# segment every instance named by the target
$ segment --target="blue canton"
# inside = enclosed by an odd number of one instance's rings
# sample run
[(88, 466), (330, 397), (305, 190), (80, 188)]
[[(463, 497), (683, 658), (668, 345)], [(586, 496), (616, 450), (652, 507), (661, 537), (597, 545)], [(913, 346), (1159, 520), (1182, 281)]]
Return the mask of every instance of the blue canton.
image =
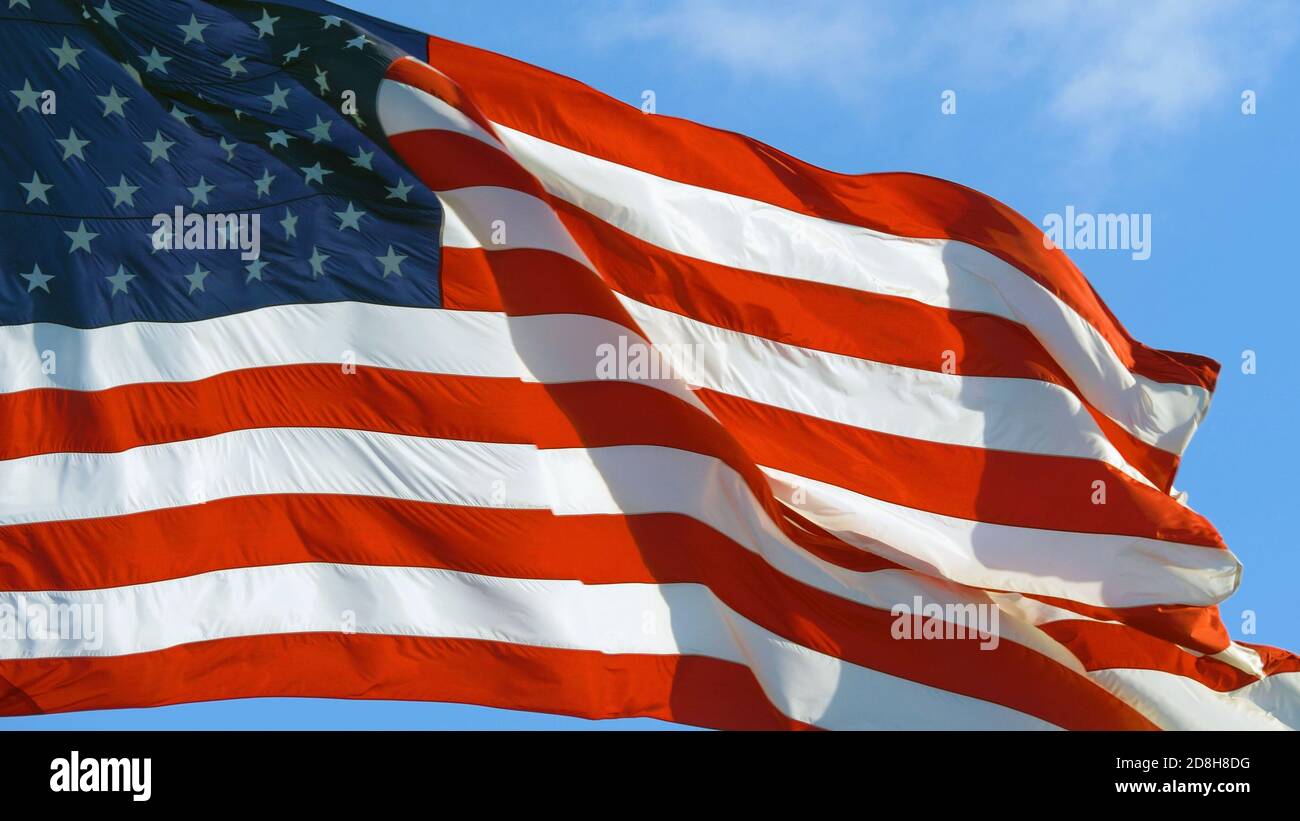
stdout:
[[(284, 304), (351, 301), (439, 308), (439, 240), (443, 216), (437, 198), (388, 150), (375, 113), (375, 95), (386, 68), (402, 51), (373, 32), (313, 4), (136, 0), (0, 0), (0, 129), (0, 326), (44, 322), (87, 328), (133, 321), (189, 321)], [(224, 244), (237, 245), (237, 220), (258, 217), (260, 257), (233, 247), (186, 244), (181, 225), (166, 227), (177, 214), (232, 218)]]

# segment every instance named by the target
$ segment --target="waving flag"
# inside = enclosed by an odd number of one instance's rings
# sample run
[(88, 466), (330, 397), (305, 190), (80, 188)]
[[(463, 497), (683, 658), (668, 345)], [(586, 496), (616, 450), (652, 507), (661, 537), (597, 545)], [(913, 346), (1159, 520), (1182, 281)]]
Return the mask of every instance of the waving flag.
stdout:
[(815, 168), (745, 137), (638, 111), (564, 77), (320, 2), (9, 2), (0, 22), (4, 89), (0, 231), (0, 715), (264, 696), (446, 700), (595, 717), (646, 716), (721, 728), (1280, 728), (1300, 726), (1300, 660), (1285, 651), (1231, 641), (1215, 607), (1238, 586), (1240, 565), (1212, 526), (1172, 489), (1179, 458), (1209, 405), (1218, 365), (1199, 356), (1153, 350), (1132, 339), (1064, 254), (1010, 208), (956, 184), (909, 174), (845, 176)]

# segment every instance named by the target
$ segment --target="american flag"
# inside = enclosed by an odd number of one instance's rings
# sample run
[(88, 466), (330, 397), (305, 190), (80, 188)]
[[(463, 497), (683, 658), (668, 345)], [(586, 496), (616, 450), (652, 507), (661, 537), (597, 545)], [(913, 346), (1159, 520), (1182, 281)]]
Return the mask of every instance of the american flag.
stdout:
[(632, 107), (541, 69), (322, 3), (0, 0), (0, 125), (0, 660), (0, 714), (24, 714), (263, 696), (438, 700), (595, 717), (646, 716), (718, 728), (1300, 728), (1300, 658), (1278, 649), (1232, 641), (1216, 608), (1238, 585), (1241, 566), (1212, 526), (1172, 486), (1180, 456), (1209, 405), (1219, 366), (1205, 357), (1150, 349), (1130, 337), (1063, 252), (1009, 207), (954, 183), (911, 174), (842, 175), (816, 168), (751, 139)]

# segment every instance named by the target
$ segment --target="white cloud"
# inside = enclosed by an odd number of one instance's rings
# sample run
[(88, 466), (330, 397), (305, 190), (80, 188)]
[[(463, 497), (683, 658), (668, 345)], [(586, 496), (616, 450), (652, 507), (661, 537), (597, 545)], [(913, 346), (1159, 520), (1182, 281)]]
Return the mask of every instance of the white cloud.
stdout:
[(767, 0), (671, 0), (652, 4), (633, 0), (619, 10), (597, 18), (590, 29), (606, 41), (649, 40), (663, 43), (677, 57), (722, 68), (739, 77), (796, 84), (817, 83), (843, 95), (861, 96), (891, 82), (930, 80), (939, 88), (972, 86), (1005, 94), (1025, 94), (1027, 112), (1074, 131), (1089, 147), (1104, 154), (1119, 140), (1154, 132), (1169, 132), (1195, 125), (1196, 117), (1214, 108), (1234, 107), (1244, 84), (1263, 82), (1297, 40), (1298, 0), (1013, 0), (993, 5), (944, 1), (864, 3), (859, 0), (806, 0), (800, 4)]
[(1243, 87), (1266, 79), (1296, 40), (1297, 4), (1291, 0), (1156, 0), (1140, 4), (1119, 0), (1067, 1), (1019, 0), (1003, 20), (984, 15), (967, 22), (973, 45), (962, 50), (963, 59), (985, 83), (1002, 72), (1018, 81), (1037, 81), (1047, 88), (1045, 112), (1058, 123), (1075, 129), (1094, 149), (1107, 150), (1119, 140), (1149, 131), (1169, 132), (1194, 125), (1198, 116), (1212, 109), (1235, 110)]
[(801, 83), (811, 81), (847, 90), (849, 85), (871, 72), (884, 27), (876, 25), (862, 4), (837, 0), (805, 0), (801, 4), (768, 0), (673, 0), (654, 4), (635, 2), (625, 4), (620, 11), (597, 15), (591, 22), (590, 35), (600, 41), (652, 40), (662, 42), (678, 55), (700, 63), (716, 63), (740, 76)]

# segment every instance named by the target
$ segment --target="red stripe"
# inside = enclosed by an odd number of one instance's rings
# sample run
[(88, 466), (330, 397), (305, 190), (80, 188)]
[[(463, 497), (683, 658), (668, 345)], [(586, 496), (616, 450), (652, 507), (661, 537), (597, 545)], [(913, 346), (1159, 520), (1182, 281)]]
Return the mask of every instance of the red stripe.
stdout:
[(1194, 680), (1219, 692), (1228, 692), (1256, 682), (1258, 678), (1223, 661), (1206, 656), (1200, 657), (1181, 649), (1174, 644), (1129, 628), (1124, 625), (1080, 620), (1062, 620), (1040, 625), (1042, 629), (1064, 645), (1081, 660), (1089, 671), (1109, 669), (1144, 669), (1177, 674)]
[(1206, 654), (1215, 654), (1227, 649), (1232, 641), (1217, 606), (1202, 606), (1167, 604), (1127, 608), (1108, 608), (1042, 595), (1028, 595), (1032, 599), (1100, 621), (1118, 621), (1154, 636)]
[[(1165, 495), (1096, 460), (992, 450), (930, 442), (853, 427), (704, 389), (698, 392), (754, 461), (913, 508), (964, 518), (1026, 527), (1083, 532), (1124, 534), (1223, 548), (1225, 543), (1207, 520)], [(586, 269), (561, 255), (535, 250), (488, 251), (447, 249), (443, 260), (444, 294), (449, 304), (473, 310), (501, 310), (493, 276), (506, 276), (538, 292), (537, 299), (521, 299), (515, 309), (548, 312), (554, 284), (589, 275)], [(1106, 482), (1107, 505), (1092, 505), (1093, 480)]]
[(787, 511), (772, 498), (765, 480), (742, 449), (707, 416), (649, 385), (612, 381), (546, 385), (515, 380), (430, 374), (358, 366), (356, 373), (344, 373), (337, 364), (234, 370), (195, 382), (134, 384), (96, 392), (43, 389), (0, 395), (0, 458), (8, 459), (53, 452), (119, 452), (139, 446), (206, 437), (232, 430), (275, 427), (331, 427), (474, 441), (535, 444), (543, 448), (601, 447), (634, 444), (665, 446), (711, 456), (729, 465), (744, 479), (766, 513), (801, 546), (823, 559), (860, 572), (896, 566), (828, 536), (808, 533), (786, 523)]
[[(707, 391), (701, 392), (725, 426), (759, 463), (818, 479), (891, 502), (956, 517), (1023, 527), (1132, 535), (1223, 549), (1222, 539), (1209, 522), (1162, 493), (1137, 482), (1102, 462), (945, 445), (863, 430)], [(450, 301), (460, 307), (497, 311), (499, 298), (489, 277), (508, 268), (519, 282), (557, 282), (563, 277), (587, 277), (587, 270), (561, 255), (529, 250), (489, 253), (477, 250), (452, 254), (445, 260), (444, 289)], [(1158, 633), (1198, 647), (1225, 646), (1229, 637), (1216, 617), (1206, 616), (1206, 608), (1182, 608), (1182, 612), (1197, 612), (1190, 625), (1184, 618), (1161, 626)], [(422, 139), (439, 131), (408, 134), (404, 150), (424, 156), (440, 156), (447, 146), (481, 146), (486, 156), (469, 149), (470, 168), (515, 167), (506, 156), (476, 141), (458, 137), (432, 144)], [(459, 162), (429, 169), (440, 176), (426, 181), (435, 187), (468, 185), (472, 181), (453, 171), (450, 179), (441, 169), (463, 167)], [(1119, 619), (1159, 624), (1159, 611), (1148, 608), (1128, 608), (1114, 611)], [(543, 293), (538, 303), (520, 299), (515, 310), (551, 311)], [(1106, 482), (1107, 505), (1092, 504), (1093, 481)], [(601, 240), (584, 242), (590, 253), (600, 253)], [(625, 256), (645, 258), (645, 249), (635, 249)], [(1061, 488), (1061, 492), (1045, 497), (1044, 488)], [(835, 461), (817, 457), (826, 453), (840, 454)]]
[(516, 380), (418, 373), (361, 366), (346, 374), (337, 364), (246, 369), (186, 383), (140, 383), (96, 392), (44, 389), (0, 395), (0, 460), (57, 452), (119, 452), (140, 446), (207, 437), (233, 430), (276, 427), (331, 427), (474, 441), (535, 444), (543, 448), (597, 447), (636, 444), (670, 447), (711, 456), (731, 466), (746, 482), (761, 505), (801, 546), (826, 560), (850, 569), (867, 570), (893, 565), (829, 537), (808, 534), (784, 523), (785, 510), (772, 498), (766, 482), (747, 455), (713, 420), (668, 394), (645, 384), (610, 381), (547, 385)]
[[(968, 520), (1049, 530), (1128, 535), (1227, 550), (1222, 538), (1207, 520), (1157, 491), (1137, 482), (1101, 462), (940, 444), (864, 430), (703, 389), (698, 394), (758, 464), (824, 482), (899, 505)], [(1106, 609), (1054, 597), (1030, 597), (1096, 619), (1117, 621), (1162, 639), (1211, 654), (1225, 650), (1232, 641), (1216, 607), (1164, 605)], [(1106, 482), (1106, 505), (1092, 505), (1092, 482)], [(831, 452), (836, 459), (821, 458)]]
[[(645, 335), (610, 290), (584, 267), (563, 261), (561, 255), (549, 254), (553, 263), (543, 273), (536, 268), (519, 263), (535, 258), (526, 250), (488, 252), (482, 249), (466, 249), (459, 253), (444, 253), (442, 270), (444, 293), (449, 294), (448, 307), (463, 305), (466, 295), (499, 299), (499, 309), (510, 316), (524, 316), (548, 313), (570, 313), (605, 318), (631, 330), (644, 339)], [(864, 564), (861, 552), (834, 538), (829, 538), (798, 526), (800, 517), (775, 501), (752, 462), (745, 459), (743, 465), (736, 464), (770, 518), (794, 541), (824, 559), (854, 570)], [(738, 447), (724, 427), (713, 423), (712, 429), (718, 442), (725, 441), (728, 448)], [(699, 412), (683, 403), (672, 408), (672, 418), (684, 418)], [(455, 284), (468, 278), (480, 280), (472, 289), (457, 289)], [(567, 412), (571, 409), (547, 386)], [(583, 435), (585, 422), (577, 428)], [(575, 405), (571, 418), (577, 417)], [(865, 563), (874, 565), (874, 558)], [(409, 60), (402, 65), (414, 65)]]
[(582, 305), (583, 311), (577, 311), (572, 297), (565, 294), (569, 285), (587, 287), (598, 280), (586, 267), (563, 255), (529, 248), (489, 250), (474, 248), (444, 248), (441, 268), (444, 308), (458, 310), (504, 312), (512, 316), (533, 316), (563, 313), (579, 313), (604, 319), (628, 328), (630, 333), (641, 335), (641, 331), (620, 303), (612, 298)]
[(636, 238), (563, 201), (551, 197), (551, 203), (577, 241), (612, 288), (640, 302), (718, 326), (801, 347), (911, 368), (970, 376), (1034, 379), (1062, 386), (1076, 396), (1124, 459), (1167, 492), (1178, 466), (1178, 456), (1142, 441), (1096, 408), (1030, 332), (1020, 324), (990, 315), (932, 307), (913, 300), (745, 271), (672, 254)]
[(498, 186), (529, 193), (540, 198), (546, 196), (540, 182), (528, 171), (498, 148), (466, 135), (450, 131), (429, 130), (407, 132), (388, 136), (389, 143), (422, 182), (436, 192), (476, 186)]
[[(648, 715), (710, 726), (764, 727), (792, 725), (770, 707), (747, 668), (726, 662), (658, 656), (618, 656), (467, 641), (311, 634), (223, 640), (112, 659), (0, 661), (0, 713), (137, 705), (245, 695), (314, 695), (449, 700), (590, 716)], [(542, 564), (557, 561), (578, 578), (609, 571), (613, 561), (620, 575), (643, 561), (648, 579), (692, 580), (702, 575), (799, 642), (837, 655), (886, 663), (913, 681), (944, 680), (952, 691), (958, 672), (962, 690), (1073, 727), (1151, 727), (1130, 708), (1039, 655), (1007, 641), (1005, 651), (965, 656), (950, 643), (889, 645), (869, 613), (877, 613), (776, 575), (751, 554), (698, 523), (676, 516), (548, 518), (501, 529), (503, 513), (527, 518), (536, 512), (451, 509), (449, 515), (473, 514), (493, 517), (463, 525), (416, 523), (421, 511), (439, 506), (394, 502), (363, 532), (398, 533), (399, 548), (436, 566), (522, 563), (525, 578), (547, 578)], [(358, 550), (342, 533), (357, 533), (361, 510), (333, 511), (312, 505), (357, 504), (387, 506), (387, 500), (301, 497), (257, 497), (113, 519), (7, 528), (4, 537), (37, 534), (22, 548), (0, 559), (0, 574), (79, 573), (147, 572), (227, 556), (237, 566), (268, 563), (277, 550), (315, 555)], [(627, 318), (599, 288), (558, 288), (550, 281), (507, 276), (501, 253), (488, 263), (501, 301), (513, 315), (537, 311), (541, 299), (568, 306), (555, 309)], [(534, 440), (561, 431), (584, 442), (624, 430), (604, 417), (572, 417), (571, 409), (621, 407), (563, 391), (583, 386), (538, 386), (560, 408), (538, 434), (536, 418), (496, 420)], [(119, 444), (141, 428), (121, 424), (132, 415), (175, 414), (174, 396), (151, 398), (155, 405), (131, 405), (123, 392), (112, 412), (92, 411), (96, 423), (83, 434)], [(691, 411), (674, 400), (660, 432), (674, 446), (720, 448), (734, 459), (739, 452), (706, 421), (685, 424)], [(394, 425), (387, 409), (356, 407), (322, 392), (330, 413), (370, 415), (376, 424)], [(67, 403), (67, 391), (33, 391), (19, 396), (19, 401)], [(484, 534), (495, 526), (512, 535), (484, 556)], [(214, 423), (225, 411), (202, 411), (175, 428)], [(116, 552), (123, 544), (147, 554), (119, 565)], [(466, 417), (452, 421), (471, 431), (482, 420)], [(242, 398), (237, 377), (221, 389)], [(114, 545), (114, 563), (102, 561), (105, 543)], [(203, 552), (177, 550), (177, 544), (204, 545)], [(443, 556), (429, 556), (433, 537), (438, 539)], [(589, 526), (585, 519), (600, 521), (590, 533), (567, 529)], [(267, 401), (264, 396), (243, 398), (247, 407)], [(707, 546), (701, 550), (675, 550), (682, 543)], [(416, 419), (392, 428), (408, 434)], [(76, 439), (82, 433), (63, 431), (52, 436)], [(787, 600), (764, 595), (769, 585)], [(537, 553), (520, 559), (521, 545)], [(641, 393), (628, 397), (640, 406)]]
[[(4, 589), (84, 589), (142, 583), (220, 569), (311, 561), (429, 567), (510, 578), (575, 579), (591, 584), (634, 583), (692, 583), (705, 585), (732, 609), (770, 631), (808, 648), (912, 681), (1004, 705), (1068, 728), (1142, 727), (1145, 721), (1085, 678), (1011, 640), (983, 650), (978, 641), (898, 641), (892, 637), (893, 616), (803, 584), (773, 570), (762, 558), (694, 519), (674, 514), (557, 517), (546, 511), (486, 509), (363, 497), (278, 495), (246, 497), (104, 519), (5, 527), (7, 551), (0, 582)], [(113, 544), (113, 562), (104, 562), (104, 544)]]
[[(1109, 531), (1221, 546), (1221, 540), (1208, 523), (1166, 497), (1137, 484), (1097, 462), (1095, 475), (1087, 461), (1063, 459), (1059, 465), (1050, 457), (959, 449), (966, 471), (950, 472), (948, 447), (877, 435), (875, 447), (863, 448), (861, 442), (834, 442), (824, 448), (807, 448), (795, 453), (806, 463), (808, 452), (873, 453), (877, 460), (835, 476), (822, 475), (805, 465), (793, 471), (854, 489), (860, 489), (843, 475), (850, 472), (889, 481), (891, 475), (916, 477), (922, 480), (892, 486), (908, 495), (891, 495), (875, 487), (868, 495), (960, 517), (997, 521), (988, 516), (989, 506), (996, 502), (1006, 524), (1097, 532), (1097, 509), (1089, 502), (1084, 510), (1076, 505), (1070, 524), (1061, 524), (1052, 507), (1038, 508), (1038, 516), (1021, 511), (1025, 499), (1034, 499), (1058, 477), (1063, 464), (1066, 473), (1079, 473), (1080, 487), (1089, 489), (1077, 499), (1089, 499), (1094, 478), (1106, 479), (1111, 495), (1123, 497), (1104, 508), (1108, 520), (1113, 513), (1120, 522)], [(500, 293), (503, 286), (513, 294), (510, 312), (517, 315), (571, 310), (570, 285), (590, 293), (590, 272), (566, 258), (545, 252), (524, 250), (498, 252), (449, 249), (444, 264), (444, 291), (449, 307), (496, 311), (506, 307)], [(963, 492), (933, 494), (930, 507), (917, 502), (918, 489), (930, 487), (929, 476), (967, 477)], [(988, 495), (980, 478), (986, 469), (1012, 476), (1019, 494)], [(1210, 621), (1219, 630), (1207, 630), (1203, 612), (1195, 625), (1200, 646), (1228, 640), (1216, 617)], [(773, 444), (773, 438), (762, 435), (764, 430), (788, 430), (786, 419), (743, 437), (752, 449)], [(1150, 621), (1157, 608), (1131, 608), (1115, 612), (1118, 618)], [(594, 305), (614, 321), (620, 320), (612, 303), (592, 298), (583, 303), (584, 311)], [(1161, 626), (1160, 635), (1177, 635), (1189, 644), (1184, 622)], [(921, 463), (932, 467), (921, 472), (914, 469), (919, 454), (908, 450), (917, 447), (929, 450)], [(823, 422), (823, 430), (840, 435), (858, 430)], [(432, 156), (420, 142), (413, 138), (405, 149)], [(759, 457), (760, 462), (784, 468), (789, 462)], [(431, 164), (426, 173), (442, 173), (439, 169), (461, 165)], [(973, 494), (975, 504), (962, 508), (961, 501)], [(1158, 511), (1152, 528), (1148, 508)], [(774, 441), (793, 441), (784, 435)], [(438, 187), (437, 178), (427, 181)]]
[(766, 698), (750, 670), (735, 663), (703, 657), (613, 654), (460, 639), (330, 634), (292, 634), (232, 638), (185, 645), (154, 652), (107, 658), (0, 660), (0, 715), (23, 715), (81, 710), (155, 706), (232, 698), (293, 697), (443, 701), (599, 719), (637, 716), (721, 729), (811, 729), (780, 714)]
[[(702, 389), (699, 395), (757, 463), (844, 488), (899, 505), (968, 520), (1049, 530), (1128, 535), (1227, 550), (1222, 538), (1206, 518), (1100, 462), (940, 444), (864, 430)], [(1225, 650), (1232, 641), (1216, 607), (1165, 605), (1107, 609), (1053, 597), (1029, 596), (1046, 603), (1100, 620), (1117, 621), (1162, 639), (1211, 654)], [(1093, 481), (1106, 482), (1106, 505), (1092, 505)], [(837, 454), (835, 459), (818, 458), (825, 453)]]
[(396, 59), (388, 68), (385, 74), (386, 78), (422, 89), (456, 108), (469, 117), (483, 130), (495, 136), (495, 130), (492, 124), (481, 112), (458, 84), (427, 65), (410, 57)]
[[(756, 485), (764, 481), (754, 475), (751, 458), (712, 438), (702, 416), (691, 414), (673, 429), (665, 425), (678, 401), (660, 392), (615, 382), (552, 386), (550, 396), (542, 386), (510, 380), (432, 375), (365, 368), (347, 376), (335, 364), (235, 371), (197, 382), (131, 385), (100, 392), (41, 390), (0, 396), (0, 449), (0, 458), (14, 458), (41, 452), (117, 452), (142, 445), (196, 438), (236, 429), (289, 426), (341, 427), (482, 441), (535, 443), (543, 447), (599, 446), (638, 443), (684, 447), (722, 459)], [(905, 472), (925, 463), (926, 451), (889, 458), (891, 440), (905, 447), (917, 442), (843, 429), (864, 437), (861, 442), (835, 439), (839, 426), (712, 394), (709, 401), (743, 439), (750, 440), (747, 412), (773, 413), (775, 429), (798, 431), (804, 423), (813, 426), (799, 437), (754, 438), (748, 449), (761, 462), (904, 504), (920, 502), (917, 488), (943, 488), (944, 470), (921, 467), (899, 486), (900, 496), (862, 483), (868, 479), (889, 483), (892, 471), (870, 469), (873, 459)], [(1097, 618), (1118, 620), (1210, 654), (1227, 647), (1227, 633), (1214, 608), (1162, 607), (1112, 610), (1045, 598), (1049, 603)], [(824, 534), (819, 537), (788, 530), (800, 545), (826, 560), (862, 572), (895, 565)], [(850, 459), (852, 479), (822, 472), (802, 461), (808, 451), (872, 455), (862, 466)], [(107, 586), (141, 580), (97, 578), (84, 586)], [(48, 579), (25, 583), (27, 589), (66, 586)], [(961, 464), (940, 451), (932, 455), (940, 466)], [(1123, 510), (1124, 498), (1114, 492), (1107, 512)], [(937, 499), (961, 497), (959, 492), (936, 492)], [(615, 415), (600, 410), (611, 405), (624, 409)], [(815, 443), (809, 448), (794, 448), (795, 441)], [(1019, 477), (1020, 467), (1011, 464), (1011, 477)]]
[(716, 436), (717, 425), (704, 414), (684, 407), (680, 399), (645, 384), (602, 380), (548, 386), (514, 379), (435, 374), (359, 366), (349, 374), (335, 364), (310, 364), (230, 371), (189, 383), (136, 383), (98, 392), (40, 389), (0, 395), (0, 460), (54, 452), (119, 452), (140, 446), (207, 437), (233, 430), (275, 427), (332, 427), (472, 441), (534, 444), (546, 448), (593, 447), (630, 444), (676, 447), (717, 457), (740, 471), (751, 461), (730, 441)]
[[(467, 89), (480, 116), (583, 153), (673, 180), (767, 202), (792, 211), (905, 237), (953, 239), (979, 247), (1017, 267), (1064, 301), (1102, 334), (1129, 369), (1155, 380), (1214, 387), (1219, 365), (1199, 355), (1152, 350), (1131, 338), (1062, 250), (1044, 248), (1042, 231), (1007, 206), (964, 186), (925, 176), (909, 174), (842, 175), (820, 169), (752, 139), (671, 117), (649, 116), (576, 81), (506, 57), (431, 36), (428, 61)], [(413, 66), (400, 79), (418, 87), (427, 84)]]
[[(403, 133), (390, 140), (427, 186), (442, 192), (477, 186), (497, 186), (528, 193), (550, 204), (610, 287), (640, 302), (718, 326), (806, 348), (919, 369), (968, 375), (1035, 379), (1059, 385), (1074, 393), (1126, 461), (1167, 492), (1178, 465), (1178, 456), (1142, 441), (1095, 408), (1032, 334), (1021, 324), (987, 314), (938, 308), (904, 298), (741, 270), (679, 255), (643, 241), (546, 192), (527, 171), (501, 151), (478, 140), (450, 131), (431, 130)], [(485, 301), (464, 305), (482, 310), (500, 310), (489, 289), (478, 289)], [(579, 264), (565, 260), (539, 264), (550, 270)]]
[(1272, 675), (1276, 673), (1300, 673), (1300, 656), (1285, 650), (1267, 645), (1251, 644), (1240, 642), (1238, 643), (1253, 650), (1260, 656), (1264, 664), (1265, 675)]
[[(821, 481), (899, 505), (968, 520), (1039, 529), (1135, 536), (1226, 550), (1222, 538), (1207, 520), (1151, 487), (1138, 483), (1109, 465), (1096, 460), (1011, 452), (939, 443), (871, 431), (704, 389), (697, 393), (757, 463)], [(1106, 504), (1093, 504), (1094, 485), (1099, 480), (1106, 486)]]
[[(908, 362), (915, 355), (915, 327), (925, 327), (926, 309), (906, 300), (874, 299), (829, 286), (791, 282), (691, 260), (663, 252), (544, 194), (534, 179), (505, 155), (481, 142), (443, 132), (402, 134), (396, 141), (399, 151), (422, 163), (425, 184), (443, 190), (482, 185), (514, 188), (548, 200), (612, 286), (652, 304), (718, 325), (811, 347), (933, 369), (933, 364)], [(861, 442), (842, 442), (852, 428), (826, 423), (820, 447), (784, 448), (787, 460), (758, 458), (775, 467), (804, 463), (797, 472), (858, 490), (853, 478), (863, 474), (878, 479), (870, 495), (966, 518), (989, 520), (991, 510), (1006, 523), (1070, 530), (1047, 508), (1026, 514), (1018, 508), (1060, 478), (1050, 457), (965, 450), (961, 471), (951, 472), (945, 446), (934, 446), (921, 462), (931, 469), (915, 471), (918, 443), (898, 437), (876, 437), (876, 447), (860, 451)], [(1028, 377), (1053, 381), (1075, 390), (1070, 380), (1026, 330), (1012, 323), (960, 312), (931, 309), (929, 324), (941, 330), (926, 337), (935, 350), (963, 350), (963, 374), (984, 365), (985, 373), (1000, 374), (997, 368), (1029, 368)], [(1075, 500), (1090, 499), (1086, 511), (1075, 504), (1066, 518), (1082, 532), (1095, 531), (1097, 510), (1090, 501), (1092, 481), (1101, 479), (1124, 497), (1118, 506), (1119, 531), (1221, 547), (1223, 542), (1207, 521), (1104, 465), (1091, 466), (1083, 460), (1062, 460), (1071, 476), (1089, 490)], [(1228, 642), (1215, 608), (1151, 607), (1108, 611), (1114, 618), (1149, 624), (1157, 633), (1203, 647)], [(1176, 457), (1142, 443), (1093, 408), (1088, 408), (1126, 459), (1167, 488), (1177, 464)], [(493, 286), (474, 281), (489, 269), (487, 260), (478, 257), (480, 265), (459, 269), (453, 261), (446, 285), (463, 306), (491, 310), (497, 297)], [(823, 469), (838, 475), (819, 477), (809, 453), (873, 453), (877, 458), (848, 471), (842, 464)], [(782, 448), (764, 433), (782, 430), (778, 443), (818, 441), (787, 436), (789, 428), (770, 424), (755, 426), (749, 437), (736, 430), (750, 450)], [(864, 343), (858, 331), (865, 323), (898, 331), (874, 336), (909, 340), (887, 354), (887, 343)], [(916, 498), (934, 476), (966, 479), (956, 492)], [(1020, 495), (983, 490), (995, 482), (985, 472), (1012, 477)], [(568, 262), (541, 262), (552, 254), (531, 252), (541, 271), (573, 265)], [(740, 299), (755, 292), (769, 296), (748, 313)], [(413, 67), (397, 79), (421, 87), (420, 71)], [(935, 506), (936, 499), (965, 501), (965, 511)], [(812, 304), (805, 323), (787, 321), (805, 305)], [(966, 340), (956, 328), (983, 319)], [(713, 300), (699, 299), (699, 290), (716, 284)], [(921, 481), (889, 484), (891, 476), (910, 476)], [(1015, 351), (1016, 363), (1008, 366), (1005, 351)], [(771, 410), (748, 402), (751, 413)], [(783, 318), (778, 324), (770, 318), (777, 309)], [(433, 158), (450, 156), (451, 162), (432, 162)], [(523, 300), (516, 308), (529, 311)]]
[[(1027, 330), (1015, 323), (978, 314), (933, 308), (909, 300), (869, 295), (843, 288), (797, 282), (688, 259), (639, 240), (544, 192), (535, 179), (504, 152), (459, 133), (429, 129), (392, 136), (391, 142), (425, 184), (437, 191), (487, 185), (522, 191), (550, 203), (611, 287), (637, 300), (722, 327), (819, 350), (912, 367), (940, 370), (945, 351), (960, 349), (974, 353), (963, 360), (961, 373), (985, 376), (1013, 376), (1039, 379), (1064, 386), (1076, 395), (1125, 459), (1166, 491), (1171, 485), (1178, 457), (1140, 441), (1087, 402), (1069, 378)], [(545, 252), (523, 250), (506, 255), (500, 264), (476, 253), (451, 254), (444, 262), (444, 290), (450, 306), (500, 311), (499, 294), (489, 281), (510, 274), (521, 292), (510, 312), (553, 313), (559, 283), (589, 280), (588, 270), (569, 259)], [(406, 61), (400, 79), (418, 85), (421, 75)], [(1165, 495), (1147, 500), (1170, 511), (1183, 508)], [(1120, 474), (1103, 466), (1095, 471), (1106, 479)], [(963, 320), (979, 318), (967, 332), (958, 329)], [(1197, 528), (1219, 538), (1206, 521)], [(524, 259), (531, 261), (532, 271), (520, 271)], [(1034, 526), (1072, 529), (1067, 525), (1039, 524)], [(862, 327), (879, 330), (864, 337)]]
[[(997, 509), (1007, 523), (1070, 531), (1056, 517), (1060, 500), (1047, 499), (1037, 508), (1046, 488), (1058, 487), (1062, 474), (1080, 479), (1084, 493), (1074, 501), (1072, 521), (1082, 533), (1109, 526), (1107, 531), (1170, 539), (1222, 549), (1224, 541), (1206, 520), (1176, 502), (1090, 460), (963, 448), (870, 432), (707, 391), (699, 391), (724, 416), (724, 425), (759, 463), (781, 468), (787, 458), (798, 459), (797, 473), (855, 489), (864, 481), (873, 482), (871, 495), (915, 507), (974, 520), (988, 520), (990, 499), (999, 499)], [(448, 255), (444, 260), (444, 292), (466, 308), (497, 310), (496, 282), (486, 278), (508, 270), (507, 280), (518, 283), (555, 282), (586, 276), (586, 269), (559, 255), (541, 251), (522, 250), (489, 252), (476, 249)], [(1121, 621), (1165, 639), (1211, 653), (1224, 649), (1230, 640), (1215, 608), (1160, 605), (1145, 607), (1104, 609), (1051, 599), (1059, 607)], [(1004, 495), (985, 484), (984, 471), (992, 469), (1009, 479), (1022, 495)], [(956, 491), (929, 493), (937, 477), (966, 477), (967, 482)], [(819, 464), (814, 454), (835, 453), (854, 464), (851, 471)], [(1091, 505), (1092, 480), (1107, 481), (1107, 506)], [(843, 550), (818, 555), (844, 565)], [(529, 311), (531, 296), (516, 300), (515, 311)], [(914, 481), (896, 485), (891, 476), (912, 476)], [(745, 426), (742, 410), (761, 421)], [(852, 460), (856, 453), (872, 454), (872, 459)], [(1102, 471), (1094, 477), (1090, 472), (1094, 464)], [(730, 414), (720, 406), (728, 399)], [(785, 529), (795, 539), (798, 531)]]

